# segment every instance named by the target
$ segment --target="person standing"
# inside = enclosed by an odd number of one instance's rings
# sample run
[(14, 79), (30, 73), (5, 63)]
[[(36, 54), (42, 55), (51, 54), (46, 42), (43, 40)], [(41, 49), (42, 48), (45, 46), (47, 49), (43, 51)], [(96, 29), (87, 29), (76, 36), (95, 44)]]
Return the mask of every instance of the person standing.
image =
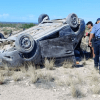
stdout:
[[(94, 51), (95, 55), (94, 62), (94, 67), (97, 71), (98, 69), (98, 65), (99, 67), (99, 75), (100, 73), (100, 18), (98, 18), (96, 22), (98, 23), (94, 25), (90, 34), (89, 43), (90, 46), (92, 46), (92, 45), (91, 41), (93, 37), (96, 38), (94, 40)], [(94, 36), (95, 35), (95, 37)]]
[[(89, 30), (90, 31), (86, 32), (86, 36), (88, 36), (88, 43), (89, 41), (89, 37), (92, 30), (93, 24), (90, 20), (86, 25), (87, 25), (87, 27)], [(90, 56), (94, 58), (95, 57), (93, 45), (90, 47), (92, 56)], [(95, 42), (93, 40), (95, 39), (90, 40), (93, 42)], [(92, 44), (93, 44), (93, 43), (92, 42)]]
[(90, 56), (89, 55), (92, 50), (92, 52), (93, 58), (94, 56), (94, 51), (93, 50), (95, 50), (91, 47), (90, 47), (88, 43), (89, 43), (89, 38), (91, 30), (92, 30), (93, 24), (90, 20), (86, 25), (85, 30), (84, 37), (82, 38), (81, 47), (82, 50), (84, 55), (85, 55), (85, 56), (87, 60)]

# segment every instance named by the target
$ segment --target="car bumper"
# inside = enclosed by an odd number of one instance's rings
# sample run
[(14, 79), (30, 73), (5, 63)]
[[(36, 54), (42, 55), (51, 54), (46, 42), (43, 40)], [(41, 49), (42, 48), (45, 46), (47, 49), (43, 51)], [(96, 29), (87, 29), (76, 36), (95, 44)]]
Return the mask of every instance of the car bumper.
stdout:
[(7, 65), (11, 66), (9, 67), (20, 66), (23, 62), (23, 60), (19, 54), (17, 50), (13, 50), (15, 51), (4, 51), (6, 52), (0, 51), (0, 66), (3, 66), (5, 63), (6, 61)]

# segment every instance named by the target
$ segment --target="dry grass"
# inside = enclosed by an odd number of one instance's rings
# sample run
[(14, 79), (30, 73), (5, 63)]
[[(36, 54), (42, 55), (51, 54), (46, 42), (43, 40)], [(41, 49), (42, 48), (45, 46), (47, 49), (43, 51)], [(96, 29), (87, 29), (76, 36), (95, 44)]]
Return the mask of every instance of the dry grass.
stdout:
[(14, 71), (9, 69), (9, 66), (8, 68), (6, 63), (3, 68), (2, 66), (0, 69), (0, 83), (4, 84), (5, 83), (6, 83), (10, 76), (11, 77), (14, 73)]
[(0, 85), (5, 83), (5, 79), (2, 73), (0, 73)]
[(30, 82), (32, 83), (36, 83), (37, 81), (43, 79), (41, 80), (52, 81), (54, 79), (51, 74), (52, 73), (47, 72), (49, 71), (43, 72), (40, 70), (39, 71), (37, 70), (36, 69), (34, 65), (33, 66), (31, 62), (28, 67), (28, 69), (26, 73), (26, 75), (30, 77)]
[(60, 79), (55, 78), (57, 79), (55, 81), (58, 86), (65, 86), (70, 87), (73, 82), (72, 78), (68, 77)]
[[(92, 67), (94, 66), (86, 65), (88, 64), (87, 61), (85, 62), (87, 63), (84, 67), (80, 68), (71, 68), (72, 64), (67, 62), (64, 62), (63, 66), (59, 67), (61, 68), (56, 68), (56, 70), (51, 70), (54, 69), (54, 60), (49, 61), (46, 59), (44, 64), (45, 66), (45, 68), (41, 69), (36, 69), (36, 68), (33, 63), (27, 63), (27, 65), (23, 65), (22, 67), (15, 69), (11, 69), (5, 65), (5, 67), (0, 69), (0, 82), (3, 83), (5, 82), (5, 78), (11, 77), (11, 79), (15, 81), (15, 82), (23, 80), (23, 77), (25, 77), (25, 79), (29, 79), (26, 81), (29, 81), (31, 85), (32, 84), (39, 82), (45, 84), (47, 82), (52, 82), (56, 83), (56, 86), (62, 86), (66, 87), (69, 92), (70, 90), (70, 94), (75, 98), (80, 98), (86, 96), (86, 94), (92, 95), (93, 94), (100, 94), (100, 76), (97, 71)], [(85, 89), (85, 93), (84, 94), (83, 88)], [(50, 70), (45, 70), (48, 69)]]
[(20, 70), (22, 73), (26, 73), (27, 71), (25, 67), (26, 66), (22, 66), (21, 65)]
[(83, 77), (79, 76), (75, 74), (71, 74), (73, 73), (69, 74), (65, 77), (56, 81), (57, 84), (61, 86), (65, 86), (69, 87), (73, 84), (78, 85), (84, 85), (85, 83)]
[(87, 63), (86, 62), (86, 57), (84, 55), (84, 58), (82, 62), (82, 64), (84, 67)]
[(20, 72), (15, 72), (12, 77), (13, 77), (13, 79), (15, 82), (20, 81), (23, 79), (23, 74)]
[(26, 63), (22, 66), (19, 68), (20, 67), (15, 68), (11, 68), (7, 67), (7, 65), (4, 66), (6, 67), (3, 67), (0, 71), (1, 73), (2, 71), (2, 75), (1, 79), (3, 82), (3, 77), (9, 77), (7, 76), (11, 77), (11, 79), (15, 81), (15, 82), (23, 80), (23, 76), (24, 77), (28, 78), (27, 77), (29, 78), (31, 83), (36, 83), (38, 79), (43, 79), (47, 81), (52, 81), (54, 79), (51, 74), (52, 73), (47, 72), (43, 72), (42, 74), (42, 72), (39, 68), (37, 71), (33, 63), (31, 62), (27, 63), (26, 65)]
[(85, 76), (86, 75), (82, 75), (81, 72), (80, 72), (76, 70), (75, 73), (75, 77), (77, 81), (78, 79), (77, 83), (78, 81), (78, 84), (83, 85), (85, 85), (86, 82), (84, 81), (86, 81)]
[(80, 98), (85, 97), (85, 95), (82, 91), (81, 88), (76, 87), (78, 86), (72, 85), (71, 88), (71, 93), (72, 97), (76, 98)]
[(35, 73), (35, 69), (32, 69), (34, 70), (30, 72), (30, 80), (32, 83), (36, 83), (38, 79), (38, 76), (36, 72)]
[(88, 94), (100, 94), (100, 87), (99, 89), (100, 85), (100, 74), (99, 76), (98, 71), (95, 70), (93, 66), (91, 66), (91, 67), (87, 65), (88, 64), (86, 60), (86, 62), (87, 64), (83, 66), (85, 67), (81, 68), (76, 68), (70, 69), (69, 67), (65, 67), (68, 69), (65, 69), (63, 75), (65, 77), (60, 77), (55, 81), (57, 85), (62, 86), (67, 86), (68, 90), (72, 89), (71, 90), (71, 92), (70, 92), (72, 96), (72, 97), (77, 98), (83, 97), (87, 95)]
[(55, 60), (54, 59), (48, 60), (46, 57), (44, 63), (45, 68), (49, 70), (53, 70), (55, 65)]
[(33, 65), (31, 61), (29, 64), (28, 62), (28, 70), (26, 72), (26, 76), (30, 77), (31, 84), (32, 83), (36, 83), (38, 79), (36, 71), (34, 64)]
[(91, 89), (92, 93), (95, 94), (100, 94), (100, 85), (96, 85), (98, 84), (94, 85)]
[(46, 80), (47, 82), (52, 81), (56, 80), (55, 79), (55, 78), (51, 73), (47, 72), (48, 73), (43, 74), (41, 78)]
[(93, 74), (91, 78), (92, 80), (91, 81), (95, 82), (99, 82), (99, 78), (100, 78), (97, 74)]
[(11, 76), (15, 73), (14, 72), (13, 68), (6, 67), (8, 66), (6, 65), (5, 64), (4, 71), (4, 76)]
[(64, 61), (63, 63), (63, 67), (66, 68), (72, 68), (73, 67), (73, 63), (72, 63), (68, 61)]

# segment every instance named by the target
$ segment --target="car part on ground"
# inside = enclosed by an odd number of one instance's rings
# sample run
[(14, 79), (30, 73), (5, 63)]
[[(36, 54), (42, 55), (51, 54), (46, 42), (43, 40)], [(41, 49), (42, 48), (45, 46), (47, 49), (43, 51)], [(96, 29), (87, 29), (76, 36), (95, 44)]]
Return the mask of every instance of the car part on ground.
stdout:
[(4, 46), (1, 47), (0, 45), (0, 64), (5, 61), (11, 66), (20, 66), (23, 62), (28, 61), (32, 61), (36, 64), (40, 64), (43, 63), (44, 58), (49, 58), (47, 59), (55, 58), (56, 60), (56, 64), (62, 64), (62, 61), (68, 60), (68, 61), (70, 60), (74, 62), (75, 62), (75, 60), (74, 51), (77, 46), (82, 38), (84, 34), (85, 27), (85, 23), (83, 19), (78, 18), (76, 14), (72, 13), (74, 14), (70, 14), (67, 18), (61, 19), (49, 20), (49, 16), (45, 14), (42, 14), (40, 18), (39, 16), (39, 25), (33, 27), (23, 31), (17, 34), (11, 36), (6, 39), (0, 39), (0, 43)]

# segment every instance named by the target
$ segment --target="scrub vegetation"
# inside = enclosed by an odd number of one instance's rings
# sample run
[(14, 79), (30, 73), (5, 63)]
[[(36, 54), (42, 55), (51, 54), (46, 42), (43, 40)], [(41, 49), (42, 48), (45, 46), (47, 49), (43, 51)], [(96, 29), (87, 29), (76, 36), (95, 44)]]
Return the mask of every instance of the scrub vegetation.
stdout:
[[(10, 84), (11, 80), (12, 81), (16, 83), (21, 82), (25, 85), (30, 85), (32, 84), (39, 87), (44, 87), (49, 89), (53, 89), (55, 91), (61, 91), (60, 89), (64, 88), (64, 93), (69, 96), (67, 97), (76, 98), (85, 98), (91, 95), (92, 96), (96, 95), (100, 95), (100, 76), (98, 72), (99, 71), (96, 71), (89, 60), (84, 62), (88, 63), (81, 68), (73, 67), (75, 68), (71, 67), (70, 68), (71, 64), (72, 63), (64, 62), (64, 65), (59, 67), (55, 67), (54, 60), (50, 60), (45, 59), (44, 66), (42, 69), (40, 66), (36, 67), (32, 62), (26, 63), (22, 66), (18, 68), (11, 68), (6, 66), (8, 65), (4, 65), (4, 66), (0, 68), (0, 85), (2, 85), (8, 83)], [(68, 66), (69, 63), (69, 68)], [(56, 70), (51, 70), (54, 69)]]
[[(22, 86), (25, 88), (29, 86), (34, 86), (37, 90), (38, 88), (43, 90), (43, 92), (46, 91), (51, 91), (50, 94), (53, 93), (58, 95), (59, 100), (66, 100), (67, 97), (68, 99), (69, 100), (78, 100), (76, 99), (85, 100), (89, 100), (87, 99), (94, 100), (99, 100), (100, 94), (100, 76), (98, 72), (94, 68), (93, 60), (87, 60), (86, 61), (85, 56), (83, 60), (79, 62), (78, 67), (73, 67), (73, 64), (68, 61), (64, 61), (62, 64), (62, 66), (56, 67), (55, 63), (55, 59), (53, 59), (47, 60), (49, 59), (45, 58), (44, 63), (42, 67), (38, 65), (36, 66), (31, 62), (25, 63), (21, 66), (16, 68), (8, 67), (7, 64), (4, 64), (4, 65), (0, 67), (0, 87), (6, 86), (10, 87), (13, 83), (13, 86), (17, 84), (17, 85), (21, 87)], [(15, 34), (21, 31), (23, 31), (24, 28), (28, 28), (33, 26), (36, 24), (0, 24), (0, 33), (3, 33), (5, 36), (10, 34), (12, 31), (12, 34)], [(49, 90), (44, 90), (47, 89)], [(0, 47), (2, 47), (1, 45)], [(1, 90), (0, 92), (1, 94)]]
[(0, 33), (2, 33), (5, 37), (6, 38), (11, 35), (13, 35), (18, 33), (22, 31), (32, 27), (36, 25), (36, 24), (31, 23), (27, 24), (15, 23), (17, 24), (12, 23), (14, 24), (8, 23), (0, 23)]
[(10, 27), (19, 29), (20, 28), (25, 28), (26, 29), (34, 26), (36, 25), (32, 23), (26, 24), (27, 23), (23, 24), (19, 23), (16, 24), (12, 23), (14, 24), (8, 23), (0, 23), (0, 27)]

